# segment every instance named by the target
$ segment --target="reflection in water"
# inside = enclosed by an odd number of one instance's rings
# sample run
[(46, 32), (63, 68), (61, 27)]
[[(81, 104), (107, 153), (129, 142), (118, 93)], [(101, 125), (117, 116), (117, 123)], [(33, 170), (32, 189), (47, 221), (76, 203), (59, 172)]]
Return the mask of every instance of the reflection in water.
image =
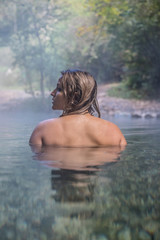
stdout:
[(106, 163), (117, 162), (118, 157), (119, 157), (122, 150), (120, 147), (116, 147), (96, 148), (65, 148), (43, 147), (41, 148), (36, 146), (31, 149), (35, 152), (34, 159), (39, 160), (45, 165), (56, 168), (80, 171), (82, 170), (85, 171), (98, 170), (96, 169), (100, 166), (105, 164)]
[(76, 171), (63, 169), (61, 170), (52, 170), (51, 173), (51, 178), (52, 190), (54, 190), (54, 194), (52, 196), (56, 201), (61, 202), (91, 202), (93, 199), (94, 184), (95, 176), (96, 178), (95, 172), (81, 171)]
[(51, 172), (51, 184), (53, 192), (52, 196), (56, 201), (61, 202), (91, 202), (93, 199), (94, 187), (96, 179), (96, 173), (100, 171), (103, 165), (110, 165), (115, 164), (118, 160), (121, 151), (120, 147), (93, 148), (63, 148), (43, 147), (41, 148), (37, 147), (31, 148), (35, 152), (34, 159), (41, 161), (41, 163), (49, 167), (53, 168)]

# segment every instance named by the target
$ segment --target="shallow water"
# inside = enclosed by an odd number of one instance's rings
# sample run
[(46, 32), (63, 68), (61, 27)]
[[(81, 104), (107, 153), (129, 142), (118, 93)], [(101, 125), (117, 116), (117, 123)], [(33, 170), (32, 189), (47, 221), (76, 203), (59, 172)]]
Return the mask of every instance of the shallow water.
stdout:
[(55, 149), (49, 148), (37, 153), (32, 152), (28, 144), (29, 137), (34, 127), (38, 122), (47, 118), (52, 118), (54, 114), (48, 113), (1, 113), (0, 126), (0, 143), (1, 147), (0, 156), (0, 240), (14, 239), (33, 240), (67, 239), (92, 240), (107, 240), (153, 239), (160, 240), (160, 149), (159, 145), (160, 141), (160, 121), (156, 119), (134, 119), (118, 117), (114, 118), (104, 116), (104, 118), (112, 121), (120, 127), (129, 144), (123, 152), (116, 148), (92, 149)]

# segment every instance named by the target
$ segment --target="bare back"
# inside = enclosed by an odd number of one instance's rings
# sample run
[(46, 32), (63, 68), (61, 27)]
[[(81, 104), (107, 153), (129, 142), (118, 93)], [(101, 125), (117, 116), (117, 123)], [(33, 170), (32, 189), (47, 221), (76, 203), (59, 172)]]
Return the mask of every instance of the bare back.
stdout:
[(119, 128), (114, 124), (105, 120), (92, 116), (89, 114), (82, 115), (79, 114), (75, 115), (69, 115), (55, 119), (51, 119), (40, 123), (33, 132), (30, 139), (30, 144), (47, 145), (53, 146), (74, 147), (87, 147), (110, 146), (124, 146), (127, 144), (125, 139)]

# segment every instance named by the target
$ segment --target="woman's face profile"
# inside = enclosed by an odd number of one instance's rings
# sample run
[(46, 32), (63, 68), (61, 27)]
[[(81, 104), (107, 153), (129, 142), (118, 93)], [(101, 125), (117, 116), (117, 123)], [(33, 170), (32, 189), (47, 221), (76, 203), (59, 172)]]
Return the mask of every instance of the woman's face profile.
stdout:
[(61, 79), (59, 79), (57, 85), (57, 86), (51, 93), (52, 98), (53, 96), (52, 101), (52, 109), (55, 110), (64, 110), (65, 102), (64, 93), (63, 95), (62, 86)]

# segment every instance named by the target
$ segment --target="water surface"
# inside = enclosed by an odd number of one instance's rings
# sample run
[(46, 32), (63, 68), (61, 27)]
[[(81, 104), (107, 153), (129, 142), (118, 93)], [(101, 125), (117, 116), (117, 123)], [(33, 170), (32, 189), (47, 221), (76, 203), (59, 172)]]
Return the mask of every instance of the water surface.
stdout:
[(28, 145), (28, 140), (33, 129), (39, 121), (53, 117), (52, 113), (12, 113), (1, 113), (0, 126), (0, 143), (1, 147), (0, 156), (0, 240), (15, 239), (31, 240), (70, 239), (88, 240), (123, 239), (146, 239), (160, 239), (160, 149), (159, 145), (160, 141), (160, 123), (158, 119), (133, 119), (121, 117), (113, 118), (104, 116), (104, 118), (112, 121), (120, 127), (127, 140), (128, 144), (124, 152), (117, 148), (87, 149), (60, 149), (44, 148), (41, 152), (33, 153)]

